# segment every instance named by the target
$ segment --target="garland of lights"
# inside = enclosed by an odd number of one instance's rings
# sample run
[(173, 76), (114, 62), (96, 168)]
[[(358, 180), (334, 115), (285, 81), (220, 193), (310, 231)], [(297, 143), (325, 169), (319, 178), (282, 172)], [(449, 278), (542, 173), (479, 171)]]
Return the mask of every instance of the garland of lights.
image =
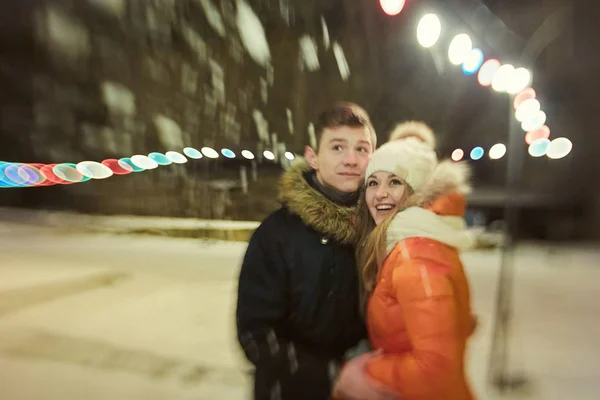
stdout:
[[(474, 48), (470, 36), (463, 33), (454, 37), (449, 46), (448, 57), (452, 64), (462, 66), (462, 71), (467, 75), (477, 75), (480, 85), (491, 88), (498, 92), (503, 92), (514, 95), (515, 118), (520, 122), (522, 129), (526, 132), (525, 141), (529, 146), (529, 154), (534, 157), (546, 156), (552, 159), (560, 159), (565, 157), (571, 152), (573, 145), (569, 139), (562, 137), (550, 141), (550, 128), (545, 124), (547, 117), (536, 97), (536, 91), (529, 86), (532, 79), (531, 73), (525, 68), (517, 68), (509, 64), (502, 65), (498, 59), (485, 59), (482, 49)], [(92, 179), (105, 179), (115, 175), (122, 175), (154, 169), (158, 167), (173, 164), (185, 164), (189, 159), (218, 158), (220, 153), (210, 147), (203, 147), (200, 151), (190, 146), (182, 150), (185, 155), (174, 151), (169, 151), (164, 154), (156, 152), (118, 159), (107, 159), (101, 162), (91, 161), (83, 161), (76, 164), (71, 163), (51, 164), (0, 162), (0, 188), (39, 187), (86, 182)], [(441, 35), (442, 25), (438, 16), (434, 14), (426, 14), (420, 21), (417, 28), (417, 40), (425, 48), (430, 48), (436, 45)], [(404, 6), (404, 0), (380, 0), (383, 10), (390, 15), (398, 15)], [(491, 147), (487, 154), (494, 160), (502, 158), (507, 152), (506, 145), (499, 143)], [(469, 155), (472, 160), (479, 160), (485, 155), (485, 151), (480, 145), (471, 150)], [(455, 162), (464, 159), (465, 152), (461, 149), (455, 149), (451, 157)], [(235, 158), (236, 154), (232, 150), (225, 148), (220, 151), (225, 158)], [(242, 150), (241, 156), (252, 161), (256, 157), (248, 150)], [(271, 161), (276, 158), (272, 151), (263, 151), (263, 157)], [(285, 158), (293, 161), (294, 155), (290, 152), (285, 152)]]
[[(0, 162), (0, 188), (44, 187), (61, 184), (65, 185), (84, 182), (94, 179), (105, 179), (115, 175), (126, 175), (131, 173), (154, 169), (160, 166), (175, 164), (185, 164), (189, 159), (199, 159), (203, 157), (214, 159), (219, 157), (219, 152), (209, 147), (203, 147), (200, 151), (191, 147), (183, 148), (183, 154), (175, 151), (169, 151), (164, 154), (156, 152), (151, 153), (147, 156), (139, 155), (118, 159), (107, 159), (101, 162), (91, 161), (83, 161), (76, 164), (70, 163), (51, 164)], [(220, 153), (225, 157), (230, 159), (236, 157), (235, 151), (225, 148)], [(249, 160), (255, 159), (255, 155), (250, 150), (242, 150), (241, 156)], [(267, 150), (262, 153), (264, 158), (271, 161), (276, 159), (274, 152)], [(287, 151), (284, 155), (286, 159), (291, 161), (295, 158), (294, 154)]]
[[(515, 117), (521, 124), (522, 129), (526, 132), (525, 141), (529, 146), (529, 154), (534, 157), (541, 157), (545, 155), (552, 159), (558, 159), (566, 157), (571, 151), (573, 146), (569, 139), (562, 137), (550, 141), (550, 130), (546, 123), (546, 114), (541, 109), (541, 104), (536, 98), (536, 93), (533, 88), (528, 87), (532, 79), (531, 73), (525, 68), (516, 68), (508, 63), (503, 65), (496, 59), (490, 59), (486, 61), (482, 50), (474, 47), (472, 41), (468, 35), (463, 33), (454, 37), (449, 46), (448, 55), (450, 62), (455, 65), (462, 65), (463, 72), (467, 75), (478, 75), (478, 82), (485, 87), (490, 87), (498, 92), (504, 92), (515, 96), (514, 101)], [(438, 16), (434, 14), (427, 14), (420, 21), (417, 28), (417, 39), (423, 48), (431, 48), (438, 42), (442, 31), (442, 25)], [(501, 159), (506, 153), (506, 145), (499, 143), (490, 148), (488, 154), (491, 159)], [(485, 155), (485, 150), (478, 145), (470, 151), (470, 159), (479, 160)], [(457, 161), (462, 160), (466, 153), (461, 149), (456, 149), (452, 154), (452, 160)]]

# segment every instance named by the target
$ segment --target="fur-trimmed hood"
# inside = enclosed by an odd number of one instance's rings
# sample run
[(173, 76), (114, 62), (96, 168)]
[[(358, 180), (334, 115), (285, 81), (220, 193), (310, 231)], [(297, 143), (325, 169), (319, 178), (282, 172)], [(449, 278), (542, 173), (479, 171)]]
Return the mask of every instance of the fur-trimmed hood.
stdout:
[(468, 181), (470, 177), (470, 169), (466, 163), (455, 163), (449, 160), (440, 162), (425, 185), (408, 198), (409, 207), (396, 214), (387, 231), (387, 249), (388, 255), (399, 241), (412, 237), (422, 237), (432, 239), (458, 249), (465, 249), (471, 247), (474, 240), (466, 229), (466, 224), (463, 218), (466, 204), (465, 197), (470, 191)]
[(356, 228), (352, 222), (357, 213), (357, 207), (345, 207), (337, 204), (328, 199), (308, 183), (304, 175), (312, 169), (304, 158), (298, 157), (283, 175), (280, 182), (279, 201), (285, 205), (290, 211), (299, 216), (304, 223), (324, 235), (333, 239), (342, 244), (354, 244), (356, 237)]

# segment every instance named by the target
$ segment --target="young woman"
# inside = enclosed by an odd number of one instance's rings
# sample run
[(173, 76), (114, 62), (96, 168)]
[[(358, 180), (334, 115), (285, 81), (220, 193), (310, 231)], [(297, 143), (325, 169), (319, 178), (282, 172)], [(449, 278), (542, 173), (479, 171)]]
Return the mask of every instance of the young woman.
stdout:
[(374, 152), (366, 174), (366, 187), (362, 198), (360, 225), (362, 239), (358, 247), (358, 264), (363, 278), (368, 328), (372, 345), (382, 353), (366, 362), (366, 372), (375, 380), (397, 390), (401, 400), (473, 400), (465, 374), (465, 356), (467, 340), (474, 328), (471, 312), (469, 287), (458, 251), (471, 245), (471, 239), (465, 228), (463, 218), (469, 171), (465, 165), (446, 161), (438, 163), (435, 153), (427, 141), (414, 137), (389, 142)]

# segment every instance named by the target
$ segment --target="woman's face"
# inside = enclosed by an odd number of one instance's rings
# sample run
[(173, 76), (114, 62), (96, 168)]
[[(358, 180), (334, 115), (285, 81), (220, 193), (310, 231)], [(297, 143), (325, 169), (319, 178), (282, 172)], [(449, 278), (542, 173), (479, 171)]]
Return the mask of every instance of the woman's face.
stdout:
[(402, 180), (395, 175), (384, 171), (379, 171), (372, 174), (367, 180), (365, 196), (366, 202), (370, 213), (376, 225), (378, 225), (388, 216), (393, 213), (396, 207), (403, 201), (405, 190), (405, 186)]

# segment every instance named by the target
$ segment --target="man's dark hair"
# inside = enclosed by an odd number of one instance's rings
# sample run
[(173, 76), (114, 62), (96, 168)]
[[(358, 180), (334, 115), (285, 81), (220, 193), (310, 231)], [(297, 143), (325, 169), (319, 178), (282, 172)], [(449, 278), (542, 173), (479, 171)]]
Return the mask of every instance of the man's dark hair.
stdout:
[(321, 139), (324, 130), (328, 128), (336, 128), (344, 126), (351, 127), (367, 127), (370, 132), (373, 150), (375, 149), (377, 142), (377, 137), (373, 126), (368, 115), (367, 111), (357, 104), (348, 102), (336, 102), (330, 107), (324, 110), (318, 115), (315, 128), (317, 143), (317, 147), (320, 143)]

